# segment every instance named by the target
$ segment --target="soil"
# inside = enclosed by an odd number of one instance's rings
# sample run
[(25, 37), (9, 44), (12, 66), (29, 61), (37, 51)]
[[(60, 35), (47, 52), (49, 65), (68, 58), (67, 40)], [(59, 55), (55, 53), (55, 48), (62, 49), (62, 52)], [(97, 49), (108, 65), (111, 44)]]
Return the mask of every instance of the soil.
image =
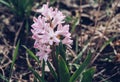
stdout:
[[(67, 56), (70, 62), (72, 62), (79, 52), (83, 49), (87, 42), (90, 42), (90, 44), (84, 53), (83, 52), (82, 59), (78, 63), (84, 60), (86, 56), (86, 52), (90, 49), (91, 50), (93, 55), (93, 59), (91, 60), (90, 67), (95, 67), (96, 71), (93, 78), (93, 82), (120, 82), (120, 1), (118, 0), (67, 0), (54, 0), (56, 1), (51, 4), (51, 6), (56, 7), (58, 7), (70, 20), (65, 21), (70, 25), (70, 29), (72, 33), (73, 45), (71, 51), (73, 52), (67, 51), (71, 55)], [(30, 70), (28, 68), (28, 63), (30, 63), (36, 71), (40, 74), (41, 74), (41, 69), (42, 67), (38, 65), (38, 63), (30, 57), (27, 53), (25, 49), (22, 45), (24, 45), (35, 53), (36, 51), (33, 47), (34, 41), (31, 36), (32, 36), (31, 29), (32, 20), (33, 16), (36, 16), (36, 13), (34, 12), (36, 8), (40, 8), (41, 6), (44, 2), (40, 2), (39, 0), (35, 0), (34, 3), (31, 13), (29, 17), (24, 17), (21, 19), (17, 18), (17, 17), (9, 8), (2, 4), (0, 4), (0, 74), (1, 74), (7, 78), (9, 77), (10, 71), (10, 67), (13, 55), (14, 49), (19, 39), (20, 41), (20, 46), (18, 55), (13, 68), (12, 79), (13, 82), (15, 81), (24, 82), (33, 82), (34, 76)], [(53, 79), (49, 71), (46, 71), (45, 76), (45, 78), (50, 81), (48, 82), (53, 82)], [(108, 42), (108, 41), (113, 38), (114, 38), (109, 44), (105, 46), (104, 44)], [(4, 82), (1, 78), (0, 82)]]

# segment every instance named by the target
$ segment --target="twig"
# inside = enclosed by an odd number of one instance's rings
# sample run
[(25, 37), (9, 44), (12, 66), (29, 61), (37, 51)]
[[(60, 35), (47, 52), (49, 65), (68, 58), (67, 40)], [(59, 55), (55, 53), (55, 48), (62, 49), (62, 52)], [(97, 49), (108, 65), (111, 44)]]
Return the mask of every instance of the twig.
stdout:
[(109, 77), (100, 81), (100, 82), (104, 82), (118, 74), (120, 72), (116, 72), (116, 73)]
[(5, 73), (2, 67), (0, 65), (1, 72), (2, 70), (2, 75), (5, 76)]
[[(111, 16), (111, 17), (106, 24), (106, 27), (102, 35), (103, 35), (100, 39), (98, 43), (99, 44), (96, 48), (96, 52), (98, 50), (100, 43), (101, 45), (101, 40), (105, 35), (107, 29), (113, 16), (114, 16), (114, 12)], [(96, 54), (93, 60), (92, 60), (91, 64), (94, 63), (94, 62), (100, 54), (101, 50), (102, 51), (101, 49), (99, 53), (97, 53), (97, 56)], [(119, 0), (118, 1), (118, 2), (115, 6), (113, 10), (115, 13), (115, 10), (119, 2)]]
[[(100, 49), (99, 51), (91, 62), (92, 64), (94, 62), (103, 50), (105, 48)], [(112, 42), (110, 42), (110, 44), (114, 51), (114, 54), (117, 55), (117, 51), (116, 51), (114, 46)], [(107, 41), (110, 39), (108, 38), (107, 37), (103, 35), (103, 38)], [(100, 32), (99, 31), (99, 33), (100, 33)]]
[(22, 21), (21, 25), (16, 33), (14, 40), (14, 42), (13, 46), (14, 48), (17, 42), (18, 37), (22, 28), (24, 21), (23, 19), (23, 23)]
[(93, 78), (94, 76), (94, 78), (101, 74), (106, 70), (104, 69), (102, 70), (96, 74), (94, 74)]
[(68, 47), (66, 48), (71, 52), (73, 57), (76, 58), (77, 56), (75, 52), (71, 49)]

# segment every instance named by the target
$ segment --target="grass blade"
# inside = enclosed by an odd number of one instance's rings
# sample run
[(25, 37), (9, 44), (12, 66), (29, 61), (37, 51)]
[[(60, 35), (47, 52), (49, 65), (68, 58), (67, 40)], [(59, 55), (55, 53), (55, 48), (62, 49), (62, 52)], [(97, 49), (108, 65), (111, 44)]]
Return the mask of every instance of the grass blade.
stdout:
[(87, 43), (87, 46), (86, 44), (82, 50), (74, 60), (75, 63), (78, 59), (80, 59), (82, 55), (88, 47), (89, 45), (89, 43)]
[(6, 79), (6, 77), (1, 74), (0, 73), (0, 78), (6, 82), (10, 82)]
[(19, 46), (20, 42), (20, 39), (17, 44), (16, 49), (14, 51), (13, 55), (12, 62), (10, 70), (9, 80), (11, 78), (13, 67), (15, 63), (18, 53)]
[(3, 0), (0, 0), (0, 4), (1, 3), (7, 6), (7, 7), (11, 7), (9, 3)]
[(51, 65), (49, 61), (47, 61), (47, 64), (50, 70), (50, 71), (55, 79), (56, 81), (57, 82), (58, 78), (57, 74), (54, 69)]
[(76, 26), (78, 25), (80, 20), (79, 17), (76, 17), (73, 22), (72, 29), (71, 28), (71, 33), (74, 33), (75, 31)]
[(71, 77), (70, 80), (70, 82), (75, 82), (76, 80), (83, 71), (87, 66), (88, 65), (90, 61), (92, 56), (90, 51), (82, 65), (80, 65), (80, 66)]
[(83, 76), (81, 82), (89, 82), (87, 81), (92, 82), (92, 78), (94, 74), (95, 70), (95, 68), (89, 68), (91, 69), (87, 69), (83, 74)]
[(40, 76), (33, 68), (29, 66), (29, 68), (37, 79), (40, 81), (38, 82), (45, 82), (45, 80), (41, 77)]
[(111, 44), (109, 43), (111, 42), (115, 39), (113, 38), (115, 37), (111, 38), (103, 44), (103, 45), (100, 50), (100, 53), (107, 45)]
[(59, 55), (58, 62), (59, 60), (58, 64), (59, 68), (59, 78), (60, 82), (69, 82), (70, 78), (70, 75), (69, 70), (66, 64), (66, 63), (62, 57), (62, 56)]
[(28, 54), (39, 63), (39, 60), (34, 53), (25, 46), (23, 44), (23, 46), (27, 51)]
[(44, 74), (45, 66), (45, 61), (43, 59), (42, 66), (42, 76), (43, 80), (44, 78), (45, 72)]

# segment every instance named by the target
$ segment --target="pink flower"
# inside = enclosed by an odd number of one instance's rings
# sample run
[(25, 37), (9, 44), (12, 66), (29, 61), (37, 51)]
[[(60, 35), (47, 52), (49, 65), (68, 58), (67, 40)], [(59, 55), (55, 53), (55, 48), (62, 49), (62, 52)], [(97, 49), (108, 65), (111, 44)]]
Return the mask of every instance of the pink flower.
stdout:
[(69, 47), (71, 47), (70, 45), (72, 44), (71, 35), (71, 33), (69, 33), (69, 25), (63, 25), (61, 24), (65, 22), (63, 21), (65, 17), (56, 7), (55, 11), (51, 6), (49, 9), (48, 4), (48, 3), (44, 5), (43, 6), (41, 9), (37, 10), (37, 12), (41, 13), (43, 16), (40, 15), (38, 18), (34, 17), (33, 19), (34, 23), (31, 25), (32, 29), (31, 30), (33, 34), (32, 37), (35, 41), (34, 46), (34, 48), (38, 49), (38, 51), (36, 55), (39, 56), (39, 59), (42, 60), (44, 59), (46, 61), (48, 57), (48, 55), (51, 53), (52, 49), (51, 51), (51, 46), (55, 45), (53, 46), (55, 46), (59, 44), (61, 42)]
[(53, 15), (54, 16), (53, 12), (54, 14), (53, 9), (51, 6), (50, 8), (48, 7), (49, 3), (45, 4), (44, 4), (41, 9), (35, 10), (40, 13), (44, 16), (48, 18), (52, 19)]
[(39, 44), (38, 47), (35, 43), (36, 47), (34, 48), (37, 48), (39, 51), (35, 54), (40, 57), (38, 58), (41, 60), (45, 59), (43, 60), (47, 61), (48, 55), (51, 51), (49, 44), (48, 46), (43, 44)]
[(63, 12), (58, 11), (58, 9), (55, 9), (54, 14), (54, 15), (52, 23), (54, 28), (56, 27), (56, 25), (63, 23), (65, 22), (63, 21), (65, 18), (65, 16), (61, 13)]
[(56, 33), (56, 31), (55, 33), (53, 28), (48, 28), (48, 30), (45, 35), (45, 37), (47, 37), (46, 41), (47, 40), (49, 44), (49, 45), (53, 45), (53, 43), (59, 43), (60, 41), (61, 40), (57, 37), (58, 35)]
[(70, 47), (71, 48), (70, 44), (72, 44), (73, 40), (71, 40), (71, 39), (66, 37), (66, 39), (65, 37), (62, 41), (62, 43)]

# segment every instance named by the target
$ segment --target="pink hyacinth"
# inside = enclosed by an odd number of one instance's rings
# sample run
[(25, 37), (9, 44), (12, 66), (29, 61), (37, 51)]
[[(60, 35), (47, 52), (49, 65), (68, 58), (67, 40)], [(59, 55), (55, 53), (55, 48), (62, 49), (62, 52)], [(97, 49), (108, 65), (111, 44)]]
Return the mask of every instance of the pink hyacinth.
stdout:
[(33, 19), (34, 23), (32, 24), (32, 28), (31, 30), (33, 34), (32, 37), (35, 41), (34, 46), (34, 48), (38, 49), (38, 51), (36, 55), (39, 56), (39, 59), (42, 60), (44, 59), (46, 61), (48, 58), (48, 56), (51, 52), (52, 51), (51, 46), (53, 46), (54, 44), (54, 46), (59, 44), (61, 42), (69, 47), (71, 47), (70, 45), (72, 44), (71, 35), (69, 32), (69, 25), (62, 25), (64, 22), (65, 16), (56, 8), (57, 9), (53, 9), (51, 6), (49, 9), (48, 4), (49, 3), (45, 4), (44, 4), (42, 8), (37, 10), (37, 12), (41, 13), (42, 15), (41, 14), (38, 18), (34, 17)]

